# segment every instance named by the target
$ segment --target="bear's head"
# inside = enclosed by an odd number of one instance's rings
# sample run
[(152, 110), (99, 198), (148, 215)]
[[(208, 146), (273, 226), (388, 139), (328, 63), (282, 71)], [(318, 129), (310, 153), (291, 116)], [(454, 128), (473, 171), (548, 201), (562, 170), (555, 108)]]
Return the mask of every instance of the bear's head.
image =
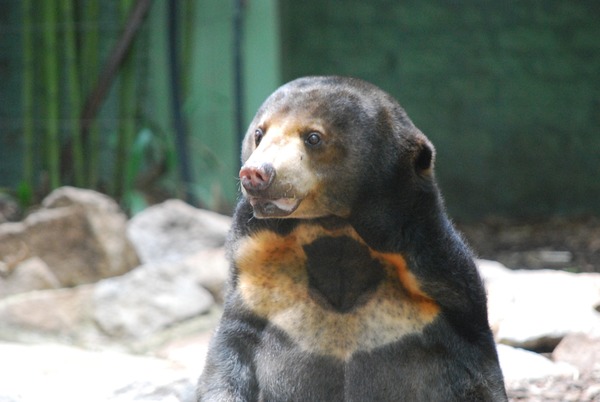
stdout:
[(422, 182), (432, 182), (434, 149), (428, 139), (415, 127), (399, 104), (389, 95), (373, 85), (357, 79), (337, 77), (308, 77), (295, 80), (279, 88), (262, 105), (250, 125), (242, 145), (242, 167), (239, 174), (243, 194), (250, 203), (257, 218), (287, 217), (305, 219), (329, 216), (348, 217), (359, 201), (390, 197), (403, 192), (409, 197)]

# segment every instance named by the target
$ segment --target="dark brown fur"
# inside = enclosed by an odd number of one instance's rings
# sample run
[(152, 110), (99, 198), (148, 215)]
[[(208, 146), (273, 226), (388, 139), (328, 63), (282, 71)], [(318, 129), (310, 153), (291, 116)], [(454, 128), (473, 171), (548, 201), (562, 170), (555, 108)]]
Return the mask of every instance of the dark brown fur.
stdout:
[(336, 77), (312, 77), (295, 80), (276, 91), (262, 106), (250, 126), (243, 145), (241, 178), (243, 190), (228, 243), (232, 266), (230, 286), (221, 322), (212, 340), (198, 392), (200, 401), (506, 401), (506, 396), (495, 347), (487, 319), (485, 292), (469, 251), (448, 220), (433, 175), (434, 148), (425, 136), (416, 128), (396, 101), (378, 88), (359, 80)]

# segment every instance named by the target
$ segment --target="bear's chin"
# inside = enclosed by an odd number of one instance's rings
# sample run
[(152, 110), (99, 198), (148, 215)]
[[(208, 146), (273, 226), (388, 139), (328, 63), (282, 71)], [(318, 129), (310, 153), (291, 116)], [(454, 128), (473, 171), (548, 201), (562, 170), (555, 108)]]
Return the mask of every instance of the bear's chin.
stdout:
[(250, 198), (249, 201), (253, 208), (255, 218), (282, 218), (287, 217), (293, 213), (298, 207), (301, 201), (300, 199), (282, 198), (273, 200), (256, 198)]

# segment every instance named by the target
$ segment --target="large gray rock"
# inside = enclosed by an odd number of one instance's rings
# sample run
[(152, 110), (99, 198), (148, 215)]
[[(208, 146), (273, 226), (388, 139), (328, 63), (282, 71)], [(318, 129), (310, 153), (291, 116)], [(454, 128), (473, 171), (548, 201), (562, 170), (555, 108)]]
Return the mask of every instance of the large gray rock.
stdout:
[(595, 309), (600, 303), (600, 274), (587, 273), (575, 274), (561, 271), (545, 270), (509, 270), (496, 263), (480, 261), (479, 267), (486, 284), (488, 295), (489, 320), (496, 339), (500, 343), (535, 350), (552, 350), (562, 338), (571, 333), (600, 333), (600, 313)]
[(190, 256), (183, 260), (183, 264), (187, 267), (187, 272), (189, 272), (194, 279), (194, 281), (206, 289), (209, 290), (217, 302), (222, 303), (224, 300), (225, 287), (229, 274), (229, 265), (224, 248), (217, 248), (215, 249), (203, 250)]
[(181, 263), (163, 262), (145, 264), (122, 276), (103, 280), (96, 284), (93, 298), (94, 302), (93, 317), (95, 321), (104, 332), (113, 337), (134, 338), (140, 338), (151, 334), (176, 323), (190, 318), (208, 311), (214, 303), (214, 299), (208, 291), (198, 284), (193, 272), (188, 265)]
[(26, 346), (22, 345), (0, 343), (0, 377), (2, 381), (0, 388), (0, 401), (36, 402), (45, 401), (77, 402), (138, 401), (195, 402), (194, 392), (196, 379), (200, 373), (186, 371), (164, 360), (147, 357), (134, 356), (113, 352), (91, 352), (65, 346), (49, 345)]
[(9, 276), (8, 279), (0, 280), (0, 295), (4, 297), (29, 291), (58, 288), (62, 286), (52, 271), (44, 261), (37, 257), (32, 257), (20, 262), (16, 263)]
[(556, 363), (541, 355), (533, 352), (500, 344), (497, 347), (501, 369), (507, 383), (519, 381), (526, 379), (537, 379), (549, 377), (558, 377), (573, 378), (577, 376), (579, 372), (575, 367), (563, 362)]
[[(0, 259), (3, 263), (3, 274), (0, 281), (5, 283), (0, 289), (15, 288), (10, 282), (20, 281), (23, 275), (15, 273), (21, 262), (37, 257), (44, 262), (61, 286), (74, 286), (125, 273), (138, 264), (137, 256), (126, 236), (126, 218), (116, 203), (106, 196), (90, 190), (63, 187), (54, 191), (43, 202), (43, 207), (30, 215), (22, 222), (0, 224)], [(39, 282), (32, 284), (32, 289), (39, 288)], [(6, 297), (9, 293), (0, 293), (0, 297)], [(20, 278), (15, 279), (13, 274)]]
[(171, 340), (156, 351), (156, 356), (166, 359), (189, 369), (193, 372), (200, 374), (203, 370), (206, 356), (208, 351), (209, 345), (212, 335), (212, 331), (199, 331), (191, 335), (184, 336), (180, 336)]
[[(173, 318), (159, 316), (158, 322), (167, 324), (158, 328), (155, 323), (146, 324), (143, 320), (158, 316), (154, 303), (149, 308), (150, 312), (128, 305), (111, 305), (106, 308), (95, 304), (94, 284), (75, 287), (22, 293), (0, 300), (0, 341), (27, 343), (65, 343), (95, 350), (102, 349), (140, 353), (153, 353), (176, 340), (195, 339), (203, 334), (210, 333), (219, 320), (221, 309), (216, 305), (211, 306), (209, 312), (181, 321), (176, 314)], [(106, 314), (115, 311), (116, 316), (113, 321), (106, 319), (102, 322), (114, 330), (111, 334), (99, 327), (95, 313)], [(189, 355), (189, 361), (195, 361), (196, 365), (202, 363), (203, 353)], [(207, 298), (201, 301), (208, 305), (211, 299), (209, 294), (201, 289), (199, 293)], [(162, 300), (174, 298), (157, 293), (155, 298)], [(200, 306), (196, 305), (192, 313), (205, 310)], [(123, 322), (127, 325), (140, 325), (122, 330)]]
[(156, 336), (160, 338), (163, 331), (206, 312), (213, 307), (215, 297), (222, 298), (223, 282), (227, 276), (227, 263), (222, 249), (204, 250), (184, 261), (145, 264), (121, 276), (101, 280), (95, 284), (81, 285), (77, 287), (27, 292), (0, 299), (0, 339), (21, 342), (69, 342), (88, 347), (93, 346), (112, 347), (118, 343), (123, 348), (149, 341)]
[(552, 357), (554, 361), (566, 362), (576, 367), (582, 372), (600, 372), (600, 336), (595, 336), (588, 334), (574, 333), (566, 336), (552, 352)]
[(222, 247), (231, 223), (231, 218), (213, 212), (195, 208), (179, 200), (170, 200), (163, 203), (150, 207), (139, 213), (131, 219), (128, 225), (128, 234), (143, 262), (177, 261), (203, 250)]
[(83, 285), (73, 288), (46, 290), (23, 293), (0, 300), (0, 339), (18, 342), (68, 342), (78, 344), (96, 345), (104, 342), (104, 336), (97, 328), (91, 318), (93, 285)]

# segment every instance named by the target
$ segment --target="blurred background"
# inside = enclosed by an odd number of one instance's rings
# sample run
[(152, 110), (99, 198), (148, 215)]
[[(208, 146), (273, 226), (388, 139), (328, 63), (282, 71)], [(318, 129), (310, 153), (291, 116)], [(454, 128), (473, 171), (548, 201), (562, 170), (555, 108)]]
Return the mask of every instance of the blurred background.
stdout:
[[(268, 0), (124, 0), (120, 1), (66, 0), (0, 0), (0, 189), (5, 220), (16, 220), (57, 186), (69, 185), (98, 190), (116, 199), (131, 214), (175, 196), (203, 208), (230, 214), (237, 196), (240, 137), (261, 102), (281, 84), (299, 76), (321, 74), (351, 75), (370, 81), (394, 95), (437, 148), (437, 175), (450, 213), (480, 253), (515, 266), (556, 265), (570, 270), (600, 270), (600, 3), (594, 0), (572, 2), (564, 0), (484, 2), (465, 0), (450, 1)], [(10, 209), (7, 199), (19, 206)]]

